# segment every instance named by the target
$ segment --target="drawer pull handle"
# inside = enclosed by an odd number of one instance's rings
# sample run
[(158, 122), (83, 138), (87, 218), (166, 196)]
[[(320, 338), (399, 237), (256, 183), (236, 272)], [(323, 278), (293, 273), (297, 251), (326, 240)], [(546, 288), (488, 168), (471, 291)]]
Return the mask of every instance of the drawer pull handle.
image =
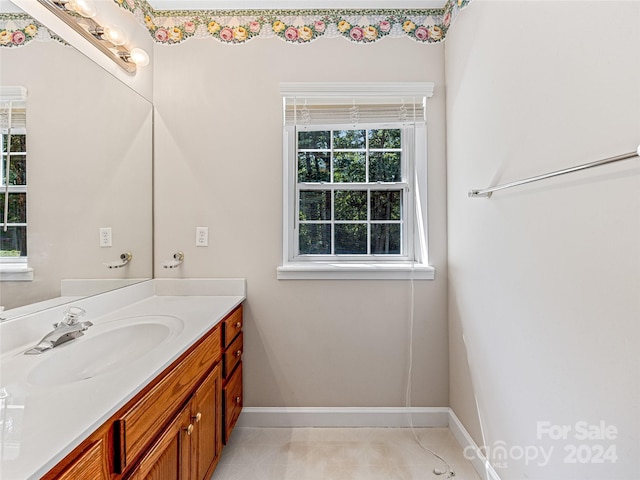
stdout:
[(240, 357), (242, 354), (242, 350), (237, 350), (235, 354), (236, 357)]
[(240, 404), (241, 402), (241, 397), (239, 396), (238, 395), (235, 399), (236, 404)]
[(193, 424), (188, 424), (190, 425), (186, 428), (185, 429), (188, 436), (192, 435), (193, 429)]
[(235, 325), (235, 328), (240, 328), (242, 325), (243, 324), (239, 321), (237, 321)]
[(192, 419), (196, 422), (194, 423), (199, 423), (201, 420), (202, 416), (201, 412), (196, 412), (198, 413), (194, 416), (192, 416)]

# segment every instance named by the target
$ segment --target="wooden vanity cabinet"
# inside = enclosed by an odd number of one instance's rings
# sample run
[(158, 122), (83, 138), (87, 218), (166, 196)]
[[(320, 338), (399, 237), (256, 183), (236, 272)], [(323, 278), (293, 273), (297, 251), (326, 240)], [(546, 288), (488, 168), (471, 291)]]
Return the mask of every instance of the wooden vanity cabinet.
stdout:
[(222, 346), (223, 356), (223, 443), (226, 445), (242, 409), (243, 401), (242, 366), (243, 342), (243, 315), (242, 306), (239, 306), (236, 310), (226, 317), (222, 323), (223, 333), (222, 338), (223, 342)]
[[(228, 438), (242, 406), (242, 364), (242, 306), (240, 305), (122, 408), (42, 478), (46, 480), (209, 480), (219, 460), (224, 439)], [(224, 398), (229, 395), (233, 397), (232, 402)]]
[(208, 480), (212, 474), (219, 459), (222, 447), (221, 436), (221, 372), (218, 364), (202, 383), (189, 402), (174, 418), (157, 439), (140, 461), (130, 478), (132, 480), (167, 480), (171, 479), (196, 480)]

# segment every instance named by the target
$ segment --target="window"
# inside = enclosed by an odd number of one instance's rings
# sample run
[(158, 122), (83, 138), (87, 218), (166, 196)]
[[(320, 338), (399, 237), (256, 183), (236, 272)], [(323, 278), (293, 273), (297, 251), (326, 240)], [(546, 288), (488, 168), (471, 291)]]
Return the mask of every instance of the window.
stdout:
[(408, 180), (406, 176), (407, 170), (402, 153), (403, 130), (399, 128), (388, 128), (378, 126), (370, 129), (352, 129), (305, 131), (297, 130), (297, 195), (298, 225), (296, 238), (298, 259), (314, 260), (328, 256), (358, 257), (362, 255), (407, 258), (408, 248), (406, 243), (407, 209)]
[(421, 213), (426, 211), (424, 193), (426, 189), (426, 98), (431, 95), (433, 84), (283, 84), (281, 89), (284, 100), (284, 234), (283, 263), (278, 269), (278, 279), (339, 278), (433, 278), (433, 268), (428, 266), (426, 254), (426, 225)]
[(2, 87), (0, 94), (0, 125), (1, 147), (0, 176), (0, 279), (8, 281), (27, 280), (32, 280), (33, 276), (32, 270), (27, 266), (27, 176), (26, 101), (26, 90), (21, 87)]

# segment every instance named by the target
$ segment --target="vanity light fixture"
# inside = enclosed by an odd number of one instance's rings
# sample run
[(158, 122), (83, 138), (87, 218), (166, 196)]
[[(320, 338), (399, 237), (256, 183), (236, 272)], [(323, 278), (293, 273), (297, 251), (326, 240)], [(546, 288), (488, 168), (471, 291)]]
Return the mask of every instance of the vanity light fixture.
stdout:
[(93, 19), (97, 13), (93, 0), (37, 0), (41, 4), (113, 61), (119, 66), (129, 73), (135, 73), (137, 66), (146, 66), (149, 62), (149, 58), (146, 52), (139, 48), (129, 49), (123, 46), (127, 42), (124, 34), (116, 27), (112, 25), (103, 26)]
[(142, 67), (148, 65), (149, 61), (149, 57), (145, 50), (138, 48), (133, 48), (129, 53), (121, 52), (119, 53), (122, 59), (127, 62), (130, 62)]
[(97, 12), (95, 4), (93, 0), (70, 0), (66, 1), (56, 2), (63, 4), (65, 8), (67, 8), (77, 13), (86, 18), (92, 18), (96, 16)]
[(124, 45), (126, 42), (126, 37), (122, 31), (118, 27), (111, 25), (106, 25), (103, 27), (99, 27), (99, 26), (92, 30), (90, 30), (90, 33), (99, 39), (102, 39), (111, 42), (113, 45), (118, 46)]

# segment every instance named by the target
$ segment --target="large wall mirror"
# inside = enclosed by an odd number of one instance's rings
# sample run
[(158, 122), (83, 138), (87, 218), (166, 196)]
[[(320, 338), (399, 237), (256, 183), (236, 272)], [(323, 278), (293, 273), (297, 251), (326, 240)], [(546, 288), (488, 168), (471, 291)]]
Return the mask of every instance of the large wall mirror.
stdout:
[[(0, 304), (6, 309), (1, 318), (25, 312), (25, 305), (47, 306), (152, 277), (152, 147), (153, 109), (152, 104), (73, 48), (55, 41), (33, 42), (20, 48), (0, 48), (0, 84), (26, 87), (27, 92), (26, 109), (26, 190), (27, 250), (28, 266), (33, 269), (33, 279), (29, 281), (0, 281)], [(91, 279), (80, 287), (65, 291), (60, 287), (66, 279)], [(115, 262), (126, 252), (132, 253), (131, 263), (122, 268), (108, 268), (107, 264)], [(111, 247), (100, 246), (100, 228), (111, 228)]]

